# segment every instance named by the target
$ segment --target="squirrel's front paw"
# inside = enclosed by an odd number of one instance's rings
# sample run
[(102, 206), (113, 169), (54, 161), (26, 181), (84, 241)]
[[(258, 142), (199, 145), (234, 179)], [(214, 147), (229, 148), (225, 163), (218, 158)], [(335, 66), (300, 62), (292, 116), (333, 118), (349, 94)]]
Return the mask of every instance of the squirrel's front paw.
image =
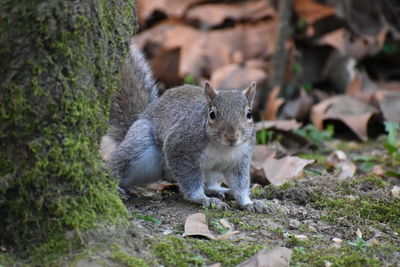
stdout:
[(241, 209), (251, 212), (263, 213), (267, 213), (268, 212), (268, 208), (263, 202), (259, 200), (256, 200), (251, 203), (243, 205), (240, 206)]
[(229, 210), (230, 208), (228, 204), (224, 202), (217, 198), (205, 198), (202, 202), (201, 204), (206, 207), (214, 207), (219, 210)]

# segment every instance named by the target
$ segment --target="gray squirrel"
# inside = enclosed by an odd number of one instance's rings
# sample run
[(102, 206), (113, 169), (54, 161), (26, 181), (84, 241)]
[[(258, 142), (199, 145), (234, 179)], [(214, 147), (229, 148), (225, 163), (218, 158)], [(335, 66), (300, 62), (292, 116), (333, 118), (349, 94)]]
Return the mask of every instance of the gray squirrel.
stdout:
[[(158, 97), (158, 89), (149, 66), (140, 50), (132, 43), (129, 55), (122, 69), (122, 84), (112, 98), (110, 113), (110, 127), (101, 144), (101, 152), (109, 163), (112, 175), (119, 178), (121, 187), (129, 189), (139, 185), (157, 182), (163, 175), (177, 182), (185, 199), (208, 207), (213, 205), (218, 209), (229, 209), (229, 205), (223, 201), (226, 196), (234, 198), (241, 209), (262, 213), (267, 212), (267, 208), (261, 200), (252, 201), (249, 197), (249, 188), (250, 182), (249, 171), (252, 152), (255, 141), (255, 132), (251, 111), (256, 90), (256, 83), (252, 82), (245, 90), (215, 90), (207, 81), (204, 88), (191, 85), (184, 85), (167, 90), (162, 96)], [(224, 181), (230, 188), (220, 186)]]

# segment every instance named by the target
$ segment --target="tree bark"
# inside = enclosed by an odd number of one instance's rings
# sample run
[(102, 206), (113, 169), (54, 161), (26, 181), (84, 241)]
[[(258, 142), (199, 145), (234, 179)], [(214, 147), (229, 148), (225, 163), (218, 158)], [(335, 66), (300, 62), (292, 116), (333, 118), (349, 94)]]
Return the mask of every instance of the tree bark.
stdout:
[(65, 230), (78, 232), (88, 229), (99, 223), (115, 221), (127, 214), (118, 196), (116, 182), (111, 180), (102, 166), (98, 151), (100, 139), (106, 129), (110, 96), (119, 83), (119, 66), (136, 26), (134, 1), (113, 0), (35, 1), (22, 1), (2, 0), (0, 6), (0, 86), (0, 213), (1, 245), (16, 248), (20, 251), (29, 251), (40, 244), (49, 243), (64, 234)]
[(269, 87), (272, 88), (275, 86), (283, 86), (283, 79), (284, 71), (287, 59), (286, 44), (288, 40), (291, 33), (290, 19), (292, 15), (292, 0), (281, 0), (278, 4), (278, 10), (279, 18), (278, 29), (276, 32), (276, 50), (273, 57), (273, 71), (272, 76), (269, 82)]

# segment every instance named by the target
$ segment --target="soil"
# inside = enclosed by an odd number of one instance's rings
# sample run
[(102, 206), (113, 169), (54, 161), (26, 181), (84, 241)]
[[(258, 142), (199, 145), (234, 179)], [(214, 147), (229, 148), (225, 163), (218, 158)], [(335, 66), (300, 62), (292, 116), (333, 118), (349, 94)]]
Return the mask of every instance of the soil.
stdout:
[[(400, 199), (391, 193), (394, 186), (399, 186), (399, 178), (384, 178), (359, 171), (355, 177), (339, 180), (332, 170), (322, 171), (324, 175), (315, 175), (315, 170), (320, 171), (324, 169), (324, 164), (320, 162), (310, 166), (305, 178), (297, 179), (278, 187), (270, 185), (263, 187), (256, 184), (252, 187), (251, 198), (261, 200), (270, 208), (266, 214), (249, 213), (238, 209), (233, 201), (227, 201), (232, 208), (228, 211), (222, 211), (193, 204), (184, 200), (177, 187), (173, 185), (165, 185), (149, 188), (139, 188), (133, 191), (125, 204), (131, 216), (129, 230), (112, 226), (93, 233), (83, 241), (88, 246), (84, 253), (72, 256), (74, 265), (79, 266), (207, 266), (218, 263), (222, 266), (235, 266), (249, 258), (263, 248), (287, 247), (293, 250), (289, 266), (400, 266)], [(182, 237), (185, 221), (188, 216), (199, 212), (204, 213), (210, 230), (217, 238), (212, 240), (202, 237)], [(347, 154), (352, 159), (361, 154), (370, 154), (374, 151), (382, 151), (382, 146), (358, 147), (351, 145)], [(233, 226), (234, 234), (230, 234), (220, 219), (225, 219)], [(71, 257), (66, 262), (71, 263)]]
[[(384, 182), (381, 178), (361, 177), (338, 181), (336, 177), (331, 175), (307, 177), (283, 187), (268, 186), (264, 188), (258, 187), (253, 188), (253, 195), (257, 198), (263, 200), (270, 208), (269, 214), (254, 214), (241, 211), (234, 207), (229, 211), (221, 211), (206, 209), (183, 200), (181, 195), (177, 192), (166, 191), (149, 193), (137, 192), (126, 204), (129, 210), (133, 214), (132, 223), (141, 234), (144, 239), (148, 240), (153, 244), (169, 236), (182, 237), (185, 220), (190, 214), (201, 212), (206, 214), (209, 223), (223, 218), (233, 224), (238, 233), (230, 237), (233, 243), (238, 240), (267, 247), (274, 247), (281, 246), (295, 249), (290, 266), (308, 266), (312, 263), (318, 263), (317, 257), (324, 256), (340, 257), (343, 252), (348, 249), (356, 251), (354, 264), (363, 266), (366, 261), (357, 262), (360, 256), (373, 259), (371, 265), (384, 266), (395, 266), (400, 263), (400, 237), (397, 231), (400, 230), (400, 218), (386, 220), (379, 217), (379, 210), (369, 218), (365, 218), (364, 213), (360, 213), (357, 201), (373, 199), (382, 203), (387, 203), (388, 208), (400, 208), (400, 202), (393, 199), (390, 193), (392, 186), (390, 182)], [(341, 211), (340, 202), (338, 208), (335, 203), (333, 205), (317, 202), (336, 200), (344, 201), (346, 206), (343, 211), (352, 213), (347, 215)], [(365, 246), (358, 247), (347, 243), (357, 240), (357, 229), (360, 229)], [(203, 253), (199, 252), (199, 256), (204, 259), (203, 264), (217, 263), (211, 260)], [(309, 259), (301, 254), (313, 253), (317, 251), (321, 252), (315, 259)], [(162, 257), (155, 260), (159, 264), (171, 265), (169, 261)], [(219, 235), (218, 230), (210, 226), (214, 234)], [(339, 244), (332, 241), (338, 239), (344, 240)], [(306, 235), (306, 240), (295, 236)], [(394, 216), (400, 216), (398, 211)], [(214, 242), (204, 240), (201, 242)]]
[[(368, 143), (330, 142), (324, 152), (311, 152), (309, 156), (318, 158), (316, 163), (307, 167), (308, 171), (305, 178), (297, 179), (278, 187), (270, 185), (263, 187), (256, 184), (252, 187), (251, 198), (262, 200), (269, 208), (268, 213), (264, 214), (249, 213), (238, 209), (233, 201), (227, 201), (232, 210), (226, 211), (205, 208), (185, 201), (175, 185), (159, 185), (151, 188), (137, 188), (125, 202), (131, 216), (131, 231), (118, 239), (114, 238), (119, 250), (126, 258), (115, 256), (115, 249), (108, 253), (106, 258), (102, 257), (106, 265), (127, 266), (206, 266), (217, 263), (223, 266), (234, 266), (244, 261), (263, 248), (286, 247), (293, 251), (289, 266), (400, 266), (400, 199), (392, 195), (391, 190), (400, 183), (399, 178), (383, 178), (364, 171), (359, 166), (364, 162), (356, 161), (359, 156), (375, 156), (375, 164), (383, 164), (387, 167), (388, 158), (379, 141)], [(358, 172), (354, 177), (338, 180), (335, 170), (328, 169), (324, 160), (331, 151), (341, 148), (357, 166)], [(217, 238), (212, 240), (202, 237), (182, 237), (185, 221), (188, 216), (197, 212), (205, 213), (209, 229)], [(221, 219), (228, 221), (233, 227), (234, 234), (229, 234)]]

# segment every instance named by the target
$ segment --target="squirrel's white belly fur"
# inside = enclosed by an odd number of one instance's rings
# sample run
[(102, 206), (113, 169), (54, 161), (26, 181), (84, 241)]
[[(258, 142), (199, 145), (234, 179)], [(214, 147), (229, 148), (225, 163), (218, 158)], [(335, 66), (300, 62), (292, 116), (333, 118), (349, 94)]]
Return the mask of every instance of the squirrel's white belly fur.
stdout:
[(202, 160), (202, 165), (204, 170), (209, 171), (213, 171), (222, 172), (235, 166), (240, 159), (247, 153), (249, 149), (247, 143), (244, 143), (237, 146), (229, 146), (209, 143), (203, 153)]

